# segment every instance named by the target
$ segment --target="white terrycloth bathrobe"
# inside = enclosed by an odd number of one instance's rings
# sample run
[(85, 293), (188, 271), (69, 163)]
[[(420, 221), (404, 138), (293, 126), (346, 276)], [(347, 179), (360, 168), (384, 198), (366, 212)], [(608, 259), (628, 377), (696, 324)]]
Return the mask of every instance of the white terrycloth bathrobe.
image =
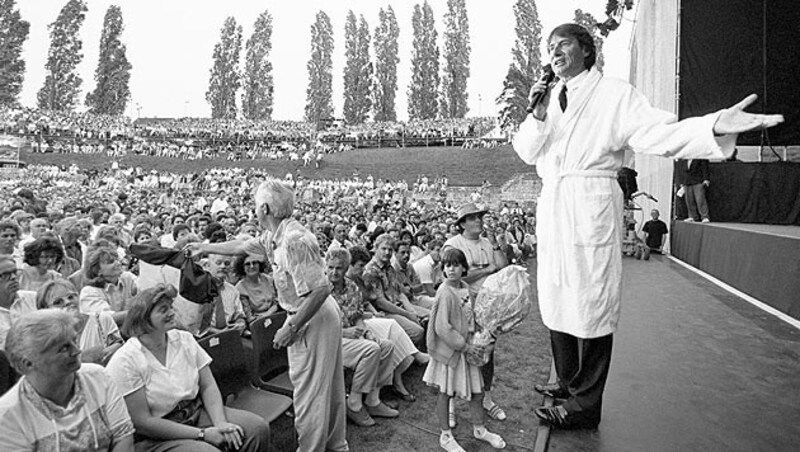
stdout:
[(537, 205), (538, 266), (537, 271), (540, 310), (544, 324), (550, 329), (582, 338), (598, 338), (615, 332), (620, 313), (623, 199), (615, 174), (623, 166), (624, 149), (673, 158), (723, 158), (732, 153), (736, 135), (714, 138), (713, 127), (720, 112), (677, 122), (672, 114), (651, 107), (645, 97), (625, 81), (604, 77), (594, 67), (567, 82), (569, 106), (563, 114), (557, 99), (564, 82), (554, 85), (545, 121), (539, 121), (531, 115), (522, 123), (513, 143), (515, 151), (526, 164), (534, 165), (544, 183)]

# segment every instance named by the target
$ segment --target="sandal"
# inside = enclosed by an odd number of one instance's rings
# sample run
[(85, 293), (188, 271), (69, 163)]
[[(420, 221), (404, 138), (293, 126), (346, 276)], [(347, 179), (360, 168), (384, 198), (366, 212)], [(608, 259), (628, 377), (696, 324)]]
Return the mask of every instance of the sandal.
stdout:
[(500, 421), (506, 420), (507, 416), (503, 409), (498, 406), (494, 401), (490, 407), (484, 407), (484, 409), (491, 418)]
[(535, 409), (534, 412), (539, 419), (548, 424), (555, 427), (562, 427), (568, 425), (567, 418), (568, 413), (562, 405), (557, 405), (558, 406), (540, 407)]
[(407, 402), (412, 402), (416, 401), (416, 399), (415, 395), (414, 395), (409, 392), (404, 393), (397, 389), (396, 387), (392, 386), (392, 389), (395, 395), (403, 400)]
[(493, 448), (498, 449), (503, 449), (506, 447), (506, 443), (500, 435), (490, 432), (484, 428), (480, 432), (474, 428), (473, 435), (475, 438), (486, 442), (490, 444)]

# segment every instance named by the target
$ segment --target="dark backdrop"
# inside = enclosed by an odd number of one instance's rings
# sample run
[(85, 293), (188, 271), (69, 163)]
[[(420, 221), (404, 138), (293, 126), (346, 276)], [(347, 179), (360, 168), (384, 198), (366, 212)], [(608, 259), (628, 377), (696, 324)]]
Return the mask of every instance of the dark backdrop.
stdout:
[[(800, 226), (800, 163), (792, 162), (753, 163), (733, 162), (711, 162), (709, 166), (710, 186), (706, 192), (711, 220), (717, 222), (755, 223)], [(687, 209), (683, 198), (676, 198), (675, 213), (677, 219), (687, 218)], [(676, 175), (681, 169), (677, 165), (685, 165), (685, 161), (678, 161), (675, 168)]]
[[(786, 123), (768, 130), (768, 138), (772, 145), (800, 145), (800, 0), (682, 0), (680, 16), (680, 88), (679, 115), (681, 119), (705, 114), (733, 105), (751, 93), (759, 94), (759, 99), (748, 111), (785, 114)], [(759, 131), (739, 136), (738, 145), (760, 145), (763, 139)], [(766, 69), (762, 66), (766, 56)]]

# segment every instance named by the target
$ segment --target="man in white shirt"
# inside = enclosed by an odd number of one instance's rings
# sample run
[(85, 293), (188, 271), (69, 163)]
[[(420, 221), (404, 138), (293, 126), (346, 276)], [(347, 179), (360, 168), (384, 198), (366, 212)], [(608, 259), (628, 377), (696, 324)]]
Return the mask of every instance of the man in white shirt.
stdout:
[(209, 333), (216, 333), (228, 329), (236, 329), (242, 334), (246, 327), (246, 318), (240, 298), (240, 294), (238, 290), (226, 280), (231, 267), (231, 257), (214, 254), (210, 254), (205, 261), (205, 269), (210, 275), (218, 280), (219, 298), (214, 300), (214, 309), (211, 314)]
[(424, 293), (435, 298), (437, 286), (443, 281), (443, 276), (440, 264), (440, 253), (443, 243), (441, 240), (432, 239), (426, 245), (426, 255), (412, 264), (419, 278)]

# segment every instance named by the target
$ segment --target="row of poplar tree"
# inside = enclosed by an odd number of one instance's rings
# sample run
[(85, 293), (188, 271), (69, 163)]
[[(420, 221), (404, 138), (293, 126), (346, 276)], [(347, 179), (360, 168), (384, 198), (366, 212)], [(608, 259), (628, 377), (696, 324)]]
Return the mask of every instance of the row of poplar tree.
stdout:
[[(61, 111), (74, 111), (83, 82), (76, 70), (83, 57), (79, 31), (84, 21), (88, 5), (82, 0), (69, 0), (61, 10), (55, 21), (49, 25), (50, 43), (46, 65), (46, 77), (43, 85), (37, 94), (37, 105), (39, 109)], [(85, 103), (91, 112), (97, 114), (122, 115), (130, 98), (129, 82), (131, 66), (126, 57), (126, 47), (119, 39), (124, 27), (120, 7), (111, 5), (105, 15), (100, 44), (100, 54), (95, 74), (96, 88), (87, 94)], [(0, 0), (0, 105), (16, 105), (21, 92), (25, 70), (25, 62), (22, 58), (22, 47), (29, 34), (30, 24), (22, 19), (14, 0)]]
[[(433, 12), (427, 1), (415, 5), (412, 18), (413, 35), (412, 80), (408, 88), (408, 115), (410, 119), (461, 118), (467, 114), (467, 80), (469, 76), (470, 39), (465, 0), (448, 0), (445, 27), (444, 66), (440, 73), (440, 58)], [(379, 9), (379, 22), (372, 32), (363, 15), (356, 17), (352, 10), (347, 13), (345, 28), (345, 52), (343, 117), (348, 124), (360, 124), (371, 118), (375, 121), (397, 121), (395, 101), (397, 89), (398, 41), (400, 30), (393, 7)], [(272, 17), (265, 11), (256, 21), (253, 34), (245, 46), (245, 68), (242, 74), (238, 69), (242, 38), (242, 28), (232, 16), (226, 19), (213, 55), (214, 63), (206, 96), (214, 118), (234, 118), (238, 115), (237, 92), (243, 87), (241, 110), (243, 117), (250, 119), (268, 119), (272, 114), (273, 90), (272, 68), (269, 58)], [(319, 11), (311, 28), (311, 53), (307, 64), (308, 84), (306, 92), (305, 120), (315, 123), (333, 118), (332, 61), (334, 46), (333, 30), (329, 16), (323, 11)]]
[[(433, 11), (427, 1), (414, 6), (412, 18), (413, 46), (411, 58), (412, 78), (407, 90), (410, 120), (464, 117), (468, 110), (467, 80), (470, 74), (470, 38), (465, 0), (447, 0), (443, 56), (441, 60)], [(359, 124), (371, 118), (376, 121), (395, 121), (399, 27), (392, 6), (379, 10), (379, 23), (372, 34), (362, 14), (358, 19), (351, 10), (345, 24), (344, 119), (351, 124)], [(239, 111), (247, 119), (260, 120), (271, 119), (274, 85), (269, 55), (271, 50), (272, 16), (266, 11), (258, 16), (252, 34), (245, 44), (245, 63), (243, 72), (239, 68), (242, 45), (242, 28), (232, 16), (225, 20), (219, 41), (215, 46), (207, 96), (214, 118), (237, 118)], [(51, 41), (46, 66), (46, 78), (37, 95), (38, 108), (47, 110), (71, 111), (75, 109), (82, 82), (76, 70), (83, 57), (79, 32), (88, 9), (84, 0), (69, 0), (49, 28)], [(511, 51), (512, 59), (500, 94), (496, 99), (501, 127), (513, 126), (524, 120), (528, 91), (539, 75), (542, 64), (541, 46), (542, 30), (534, 0), (517, 0), (514, 5), (516, 41)], [(85, 105), (95, 114), (122, 115), (130, 99), (129, 83), (131, 66), (126, 57), (126, 47), (119, 39), (124, 27), (120, 8), (112, 4), (106, 12), (101, 38), (99, 59), (95, 74), (96, 87), (86, 96)], [(333, 118), (332, 81), (333, 30), (328, 15), (320, 10), (311, 28), (311, 55), (307, 64), (308, 84), (305, 111), (306, 121), (316, 122)], [(16, 105), (21, 89), (26, 65), (20, 53), (29, 32), (29, 23), (23, 20), (13, 0), (0, 0), (0, 105)], [(597, 22), (590, 14), (576, 9), (574, 21), (594, 31), (598, 52), (597, 66), (602, 70), (602, 37), (596, 32)], [(241, 89), (241, 111), (237, 105), (237, 95)]]

